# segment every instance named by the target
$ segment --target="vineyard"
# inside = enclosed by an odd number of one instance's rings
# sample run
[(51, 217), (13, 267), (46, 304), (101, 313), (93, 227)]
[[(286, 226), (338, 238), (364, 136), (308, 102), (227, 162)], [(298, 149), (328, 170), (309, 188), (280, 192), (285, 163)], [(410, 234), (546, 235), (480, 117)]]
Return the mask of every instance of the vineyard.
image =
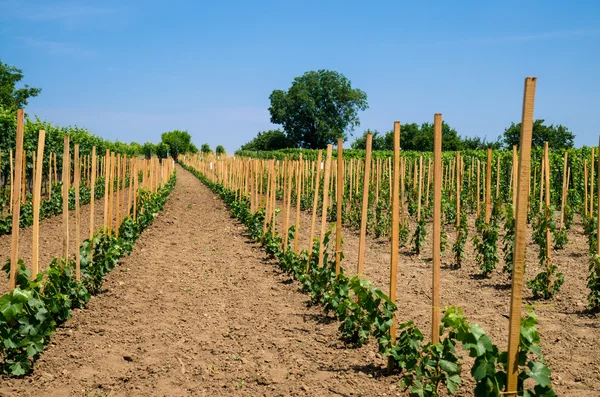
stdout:
[[(498, 395), (506, 386), (509, 353), (504, 352), (508, 322), (503, 313), (519, 315), (517, 366), (519, 395), (554, 395), (549, 366), (562, 372), (556, 377), (559, 389), (564, 378), (574, 378), (573, 387), (589, 379), (591, 390), (598, 388), (597, 359), (590, 351), (598, 336), (594, 334), (593, 315), (599, 311), (598, 222), (598, 161), (593, 148), (553, 152), (549, 147), (523, 155), (523, 151), (486, 151), (440, 154), (371, 152), (369, 135), (366, 152), (341, 150), (341, 140), (335, 156), (331, 146), (326, 151), (284, 150), (277, 152), (237, 152), (239, 159), (219, 161), (189, 155), (182, 163), (225, 201), (235, 217), (247, 227), (249, 236), (263, 246), (267, 254), (298, 283), (312, 305), (321, 306), (325, 314), (338, 320), (340, 337), (349, 346), (361, 346), (373, 338), (389, 369), (401, 368), (401, 385), (416, 395), (454, 394), (463, 383), (473, 385), (475, 395)], [(582, 360), (573, 375), (559, 363), (567, 357)], [(520, 235), (522, 243), (520, 275), (514, 268), (518, 251), (515, 241)], [(398, 278), (398, 254), (407, 259), (413, 272), (401, 266)], [(531, 172), (519, 174), (519, 160), (531, 164)], [(472, 379), (461, 377), (461, 367), (469, 363)], [(542, 350), (539, 328), (553, 348)], [(513, 286), (515, 277), (525, 289), (525, 296)], [(406, 296), (407, 283), (420, 296)], [(517, 230), (518, 213), (522, 214), (523, 229)], [(381, 253), (391, 240), (391, 255)], [(449, 273), (441, 287), (440, 271)], [(522, 319), (520, 303), (524, 298), (526, 305)], [(463, 363), (462, 348), (470, 359)], [(519, 212), (519, 192), (524, 195)]]
[(366, 134), (366, 150), (344, 149), (343, 139), (323, 150), (238, 151), (234, 157), (207, 151), (171, 154), (173, 159), (142, 156), (141, 145), (112, 143), (78, 130), (54, 128), (48, 123), (25, 121), (22, 109), (15, 119), (14, 146), (3, 141), (0, 234), (7, 283), (0, 287), (0, 395), (213, 395), (239, 393), (284, 395), (537, 396), (595, 396), (600, 388), (597, 315), (600, 311), (600, 155), (596, 148), (554, 149), (546, 142), (541, 149), (532, 148), (533, 77), (525, 80), (521, 141), (510, 150), (442, 151), (442, 114), (434, 115), (434, 152), (402, 151), (400, 122), (394, 122), (393, 151), (372, 151), (372, 134)]
[[(56, 153), (50, 153), (46, 183), (48, 188), (42, 193), (45, 137), (45, 130), (39, 131), (37, 152), (33, 152), (31, 184), (27, 178), (28, 162), (23, 149), (24, 133), (24, 115), (21, 109), (17, 116), (16, 146), (14, 160), (11, 150), (9, 203), (2, 202), (2, 212), (9, 212), (2, 219), (1, 235), (11, 235), (0, 244), (11, 254), (3, 268), (10, 281), (0, 289), (5, 294), (0, 297), (0, 336), (3, 342), (0, 357), (0, 372), (16, 376), (26, 375), (43, 352), (53, 333), (71, 317), (74, 309), (85, 307), (92, 295), (100, 292), (103, 277), (114, 268), (121, 256), (129, 254), (142, 231), (148, 227), (164, 205), (175, 184), (174, 170), (171, 162), (165, 162), (128, 159), (107, 149), (105, 156), (96, 156), (96, 146), (91, 147), (91, 154), (82, 156), (79, 144), (70, 145), (70, 135), (64, 134), (61, 167), (57, 165)], [(40, 247), (40, 221), (62, 214), (60, 244), (47, 244), (45, 239)], [(32, 226), (31, 240), (24, 244), (19, 242), (19, 229)], [(82, 230), (81, 205), (87, 205), (87, 230)], [(21, 258), (20, 253), (27, 246), (30, 256), (27, 266)], [(94, 207), (97, 199), (100, 209), (101, 198), (104, 204), (100, 219)], [(69, 225), (71, 220), (70, 211), (74, 212), (74, 231)], [(50, 263), (40, 262), (40, 258), (52, 257)], [(98, 219), (102, 220), (102, 227), (97, 227)]]

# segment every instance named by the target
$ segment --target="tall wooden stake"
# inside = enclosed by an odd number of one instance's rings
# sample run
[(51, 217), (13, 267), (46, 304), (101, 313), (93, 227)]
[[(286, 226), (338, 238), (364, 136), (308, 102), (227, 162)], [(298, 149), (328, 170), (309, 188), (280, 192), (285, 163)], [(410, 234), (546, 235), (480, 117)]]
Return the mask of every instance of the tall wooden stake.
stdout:
[(525, 82), (521, 128), (519, 169), (517, 205), (515, 224), (515, 233), (511, 298), (509, 327), (508, 350), (507, 380), (506, 395), (517, 396), (517, 391), (519, 367), (518, 366), (522, 297), (527, 225), (528, 190), (530, 174), (533, 115), (536, 78), (526, 78)]
[[(105, 179), (104, 200), (103, 225), (105, 231), (108, 231), (108, 227), (109, 223), (108, 219), (109, 207), (109, 185), (110, 177), (109, 173), (110, 163), (110, 152), (107, 148), (104, 159), (104, 175)], [(146, 160), (143, 161), (146, 162)], [(145, 175), (144, 178), (145, 181)]]
[(19, 227), (21, 199), (19, 192), (21, 187), (23, 146), (24, 124), (24, 111), (20, 108), (17, 112), (16, 150), (15, 153), (15, 165), (14, 184), (11, 183), (12, 201), (12, 223), (11, 246), (11, 261), (10, 268), (9, 287), (11, 291), (15, 289), (16, 285), (16, 272), (18, 265), (19, 256), (18, 251)]
[(492, 164), (492, 149), (488, 147), (487, 156), (486, 184), (485, 203), (485, 220), (486, 224), (489, 224), (491, 215), (491, 186)]
[(336, 276), (339, 275), (341, 266), (342, 234), (342, 213), (343, 201), (344, 179), (344, 172), (343, 168), (344, 164), (343, 159), (343, 141), (340, 137), (337, 144), (337, 177), (336, 184), (337, 182), (336, 197), (336, 250), (335, 252), (336, 256)]
[(367, 133), (366, 142), (366, 152), (364, 172), (363, 195), (362, 201), (361, 224), (359, 242), (357, 273), (360, 276), (362, 276), (364, 269), (365, 252), (366, 242), (366, 232), (368, 211), (370, 167), (371, 163), (372, 133)]
[(80, 196), (79, 192), (81, 172), (79, 152), (79, 145), (75, 143), (74, 148), (74, 181), (75, 203), (75, 235), (76, 269), (76, 280), (80, 281), (81, 277), (80, 270), (80, 265), (81, 261), (80, 254), (80, 241), (81, 237), (80, 230)]
[(64, 138), (63, 159), (62, 164), (62, 174), (63, 188), (62, 193), (63, 197), (63, 257), (66, 261), (68, 260), (69, 244), (69, 211), (68, 202), (70, 182), (70, 154), (69, 135), (65, 135)]
[(323, 190), (322, 206), (321, 229), (319, 251), (318, 266), (319, 268), (323, 266), (324, 254), (324, 238), (327, 231), (328, 222), (327, 221), (327, 214), (329, 190), (329, 183), (331, 171), (332, 151), (332, 145), (328, 143), (327, 149), (325, 167)]
[[(389, 298), (395, 304), (397, 296), (396, 292), (397, 276), (398, 260), (399, 238), (399, 219), (400, 205), (399, 201), (400, 179), (400, 121), (394, 121), (393, 174), (393, 180), (391, 188), (392, 192), (392, 214), (391, 237), (390, 279), (389, 292)], [(390, 342), (393, 344), (396, 339), (396, 318), (394, 313), (392, 320), (392, 325), (390, 328)], [(394, 365), (393, 357), (389, 357), (388, 362), (388, 369), (392, 369)]]
[[(599, 139), (599, 149), (598, 158), (597, 187), (597, 198), (599, 201), (597, 207), (598, 210), (597, 215), (597, 233), (600, 233), (600, 137)], [(596, 241), (597, 242), (596, 251), (598, 253), (600, 253), (600, 238), (597, 238)], [(597, 236), (600, 236), (600, 234), (597, 234)]]
[[(295, 224), (294, 247), (294, 252), (296, 255), (299, 253), (300, 215), (301, 194), (303, 183), (302, 185), (303, 175), (303, 167), (302, 152), (299, 155), (299, 160), (297, 168), (296, 185), (296, 207)], [(262, 189), (262, 172), (261, 170), (261, 191)]]
[(309, 251), (309, 259), (307, 262), (307, 272), (310, 268), (310, 264), (312, 259), (314, 239), (314, 235), (316, 224), (317, 208), (319, 196), (320, 174), (320, 166), (322, 158), (322, 150), (318, 150), (318, 159), (317, 159), (314, 185), (314, 191), (312, 213), (311, 225), (309, 245), (308, 249)]
[(441, 240), (441, 224), (442, 168), (442, 114), (435, 114), (434, 119), (434, 197), (433, 220), (433, 251), (432, 304), (432, 343), (436, 345), (439, 341), (439, 330), (441, 305), (440, 300), (440, 278), (441, 256), (440, 246)]
[(33, 234), (32, 257), (32, 271), (31, 278), (35, 279), (39, 271), (39, 219), (41, 195), (42, 172), (43, 166), (43, 158), (45, 142), (45, 130), (40, 130), (39, 133), (38, 144), (37, 159), (36, 174), (34, 178), (33, 205)]
[(95, 193), (96, 173), (97, 163), (96, 152), (96, 148), (94, 145), (92, 149), (91, 168), (90, 195), (90, 222), (89, 237), (90, 241), (92, 241), (95, 229), (95, 218), (94, 220), (95, 212)]
[(588, 202), (587, 198), (588, 196), (588, 182), (587, 163), (587, 159), (584, 159), (584, 215), (587, 216), (588, 214)]
[(564, 223), (564, 213), (566, 202), (567, 177), (567, 167), (568, 153), (566, 150), (564, 154), (563, 175), (562, 198), (561, 202), (560, 225), (561, 230), (564, 226), (563, 221)]
[[(547, 140), (544, 144), (544, 157), (546, 169), (545, 176), (545, 205), (548, 210), (550, 207), (551, 200), (550, 193), (551, 195), (550, 176), (549, 151), (548, 143)], [(552, 237), (551, 232), (549, 227), (546, 227), (546, 256), (547, 260), (546, 262), (548, 265), (551, 257), (551, 247)], [(548, 218), (547, 221), (551, 221)]]

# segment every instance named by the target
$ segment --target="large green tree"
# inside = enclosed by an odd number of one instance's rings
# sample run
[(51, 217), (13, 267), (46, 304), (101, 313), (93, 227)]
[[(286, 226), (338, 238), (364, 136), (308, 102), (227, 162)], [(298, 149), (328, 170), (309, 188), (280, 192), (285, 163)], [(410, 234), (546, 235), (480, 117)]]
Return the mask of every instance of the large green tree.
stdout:
[(204, 143), (203, 145), (202, 143), (201, 150), (202, 154), (209, 154), (213, 152), (208, 143)]
[(169, 153), (169, 145), (164, 142), (161, 142), (156, 145), (156, 156), (163, 159), (168, 157)]
[(161, 138), (162, 142), (168, 146), (169, 153), (173, 159), (177, 159), (178, 155), (187, 153), (190, 147), (191, 143), (191, 136), (187, 131), (173, 130), (173, 131), (162, 133)]
[(148, 159), (152, 158), (152, 156), (156, 154), (157, 150), (156, 149), (156, 145), (150, 142), (145, 142), (142, 147), (142, 151), (146, 159)]
[(347, 132), (351, 132), (355, 127), (360, 125), (358, 112), (368, 108), (366, 93), (359, 89), (353, 89), (350, 80), (338, 72), (326, 70), (305, 72), (301, 77), (296, 77), (288, 91), (274, 90), (270, 96), (271, 105), (269, 109), (272, 124), (281, 124), (286, 134), (292, 141), (296, 147), (315, 149), (325, 148), (327, 144), (334, 143), (340, 138), (347, 139)]
[(23, 108), (27, 105), (29, 97), (35, 97), (41, 92), (40, 88), (29, 87), (26, 83), (22, 88), (17, 88), (17, 84), (22, 80), (24, 76), (22, 70), (4, 63), (0, 59), (0, 106), (10, 110), (14, 110)]
[[(548, 142), (551, 149), (566, 149), (574, 147), (574, 139), (575, 135), (566, 127), (561, 125), (544, 125), (544, 119), (538, 119), (533, 122), (532, 137), (532, 148), (543, 148), (544, 142)], [(521, 123), (512, 123), (509, 127), (504, 130), (504, 142), (507, 147), (510, 148), (515, 145), (518, 146), (520, 142)]]
[(295, 147), (295, 146), (291, 139), (287, 137), (285, 133), (280, 130), (269, 130), (259, 132), (256, 137), (249, 142), (241, 146), (241, 150), (263, 151), (276, 150)]

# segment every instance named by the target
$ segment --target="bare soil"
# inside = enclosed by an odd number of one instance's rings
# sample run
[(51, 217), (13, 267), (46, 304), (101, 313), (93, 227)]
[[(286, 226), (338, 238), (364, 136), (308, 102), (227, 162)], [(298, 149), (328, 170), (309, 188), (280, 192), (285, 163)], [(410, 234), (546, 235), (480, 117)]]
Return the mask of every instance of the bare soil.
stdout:
[(52, 337), (52, 342), (36, 365), (33, 374), (23, 379), (0, 378), (0, 396), (185, 396), (254, 395), (280, 396), (295, 395), (396, 395), (399, 391), (397, 376), (379, 378), (384, 360), (376, 356), (375, 346), (347, 350), (338, 339), (337, 324), (322, 315), (319, 308), (307, 308), (305, 295), (272, 263), (268, 262), (262, 249), (247, 239), (243, 226), (232, 220), (222, 201), (190, 174), (179, 168), (178, 182), (162, 213), (139, 239), (131, 255), (123, 260), (105, 279), (104, 292), (92, 299), (87, 309), (76, 311), (72, 319)]
[[(523, 293), (524, 306), (531, 306), (538, 316), (542, 347), (546, 362), (552, 370), (553, 386), (559, 396), (600, 396), (600, 322), (600, 317), (588, 314), (585, 309), (587, 304), (588, 246), (580, 219), (576, 218), (577, 222), (568, 233), (569, 241), (564, 250), (552, 250), (552, 260), (563, 274), (565, 281), (560, 291), (553, 299), (546, 301), (534, 300), (530, 290), (525, 285)], [(441, 285), (441, 297), (442, 307), (455, 306), (462, 308), (469, 321), (480, 324), (501, 350), (506, 350), (508, 341), (508, 320), (511, 290), (511, 280), (501, 270), (504, 264), (501, 246), (503, 231), (501, 227), (498, 249), (501, 260), (495, 272), (488, 278), (482, 279), (475, 257), (475, 247), (471, 239), (476, 233), (473, 214), (470, 218), (469, 236), (465, 251), (465, 262), (460, 270), (451, 270), (454, 259), (451, 247), (456, 238), (455, 226), (446, 225), (449, 246), (442, 258)], [(425, 244), (420, 256), (414, 255), (410, 239), (406, 246), (400, 247), (397, 287), (398, 322), (413, 320), (429, 339), (431, 334), (432, 248), (432, 224), (428, 224)], [(385, 292), (389, 294), (391, 246), (388, 239), (367, 236), (364, 276)], [(358, 261), (359, 230), (343, 227), (343, 268), (347, 274), (355, 274)], [(529, 226), (527, 236), (525, 281), (533, 278), (540, 270), (537, 257), (540, 248), (531, 240), (532, 230)], [(300, 247), (306, 249), (309, 241), (311, 213), (301, 212)], [(469, 382), (469, 367), (463, 369), (463, 379)], [(320, 214), (316, 222), (316, 236), (320, 231)], [(414, 233), (416, 225), (413, 221), (410, 226), (410, 234)], [(295, 209), (291, 215), (291, 226), (295, 221)]]
[[(260, 247), (249, 241), (243, 226), (231, 218), (223, 203), (193, 176), (179, 168), (177, 185), (163, 211), (138, 240), (133, 252), (106, 277), (103, 294), (93, 297), (87, 309), (76, 311), (72, 319), (57, 332), (31, 375), (22, 379), (0, 378), (0, 396), (202, 396), (235, 395), (285, 396), (290, 395), (327, 396), (403, 396), (398, 375), (387, 376), (374, 342), (359, 349), (346, 347), (340, 341), (335, 320), (324, 316), (318, 307), (306, 307), (307, 297), (298, 291), (298, 286), (269, 261)], [(569, 235), (570, 240), (566, 249), (553, 256), (566, 278), (559, 296), (548, 302), (531, 302), (539, 316), (544, 352), (552, 369), (555, 388), (559, 396), (597, 396), (600, 389), (600, 321), (583, 313), (586, 300), (587, 250), (581, 226), (577, 225)], [(506, 347), (510, 282), (499, 270), (488, 279), (478, 279), (473, 246), (469, 240), (467, 261), (461, 270), (442, 269), (442, 304), (461, 306), (469, 319), (480, 324), (501, 348)], [(429, 338), (431, 306), (431, 231), (429, 227), (426, 246), (420, 257), (413, 256), (409, 247), (401, 247), (398, 281), (398, 321), (414, 320)], [(390, 246), (388, 240), (367, 239), (365, 276), (388, 293)], [(344, 267), (349, 274), (357, 267), (358, 231), (344, 229)], [(300, 248), (308, 247), (310, 214), (301, 213)], [(533, 277), (537, 270), (537, 248), (529, 243), (527, 278)], [(60, 243), (60, 218), (54, 225), (59, 240), (43, 240), (41, 253)], [(466, 384), (458, 395), (471, 396), (470, 367), (462, 370)], [(452, 255), (449, 249), (443, 258), (443, 265), (452, 264)], [(450, 245), (454, 239), (453, 227), (448, 227)], [(49, 228), (53, 220), (42, 223)]]

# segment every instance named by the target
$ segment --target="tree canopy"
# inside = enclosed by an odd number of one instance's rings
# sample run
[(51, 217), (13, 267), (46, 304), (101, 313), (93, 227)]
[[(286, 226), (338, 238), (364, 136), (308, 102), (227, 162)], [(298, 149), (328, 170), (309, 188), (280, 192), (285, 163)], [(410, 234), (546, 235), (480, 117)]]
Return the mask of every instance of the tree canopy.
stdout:
[(282, 125), (284, 131), (295, 147), (314, 149), (325, 148), (327, 144), (334, 143), (340, 138), (347, 139), (347, 132), (351, 132), (355, 127), (360, 125), (358, 112), (368, 108), (366, 93), (359, 89), (353, 89), (350, 80), (338, 72), (326, 70), (305, 72), (301, 77), (296, 77), (288, 91), (274, 90), (269, 97), (271, 104), (269, 110), (272, 123)]
[(215, 151), (217, 155), (221, 156), (226, 154), (225, 148), (221, 145), (217, 145), (219, 146), (216, 146)]
[(370, 131), (373, 134), (372, 139), (372, 150), (393, 150), (393, 138), (392, 140), (390, 145), (388, 145), (387, 136), (391, 133), (393, 137), (393, 132), (388, 132), (383, 134), (376, 130), (372, 131), (367, 129), (364, 133), (355, 140), (351, 145), (351, 149), (366, 149), (366, 145), (367, 135)]
[(294, 143), (286, 135), (282, 130), (274, 130), (262, 131), (258, 133), (256, 137), (249, 142), (241, 146), (241, 150), (263, 151), (261, 150), (277, 150), (295, 147)]
[(156, 155), (156, 145), (150, 142), (147, 142), (142, 145), (142, 151), (146, 159), (150, 159), (155, 153)]
[[(543, 148), (544, 142), (548, 142), (551, 149), (568, 149), (574, 147), (574, 139), (575, 135), (566, 127), (562, 125), (544, 125), (544, 119), (538, 119), (533, 122), (532, 137), (532, 148)], [(515, 145), (518, 147), (520, 142), (521, 123), (512, 123), (509, 127), (504, 130), (504, 143), (509, 148)]]
[(208, 143), (203, 143), (201, 147), (201, 152), (204, 154), (209, 154), (213, 152)]
[[(432, 123), (424, 123), (419, 126), (417, 123), (409, 123), (401, 126), (401, 132), (400, 145), (403, 150), (418, 151), (433, 151), (433, 138), (434, 132)], [(488, 142), (484, 139), (467, 137), (463, 138), (459, 136), (456, 130), (443, 121), (442, 128), (442, 149), (446, 151), (451, 151), (471, 149), (483, 149), (489, 147), (496, 148), (500, 148), (501, 142)], [(354, 141), (350, 146), (354, 149), (366, 149), (366, 136), (368, 132), (373, 132), (372, 143), (372, 150), (393, 150), (393, 131), (382, 133), (375, 131), (366, 130), (363, 134)]]
[(40, 88), (29, 87), (26, 83), (21, 89), (16, 87), (18, 83), (22, 80), (24, 76), (22, 70), (4, 63), (0, 59), (0, 106), (10, 110), (23, 109), (28, 103), (28, 98), (37, 96), (41, 92)]
[(164, 142), (161, 142), (156, 145), (156, 156), (163, 159), (168, 157), (169, 153), (169, 145)]
[(186, 131), (174, 130), (172, 131), (163, 133), (161, 136), (162, 143), (166, 144), (168, 147), (168, 151), (173, 159), (177, 159), (178, 155), (187, 153), (189, 151), (191, 143), (191, 135)]

